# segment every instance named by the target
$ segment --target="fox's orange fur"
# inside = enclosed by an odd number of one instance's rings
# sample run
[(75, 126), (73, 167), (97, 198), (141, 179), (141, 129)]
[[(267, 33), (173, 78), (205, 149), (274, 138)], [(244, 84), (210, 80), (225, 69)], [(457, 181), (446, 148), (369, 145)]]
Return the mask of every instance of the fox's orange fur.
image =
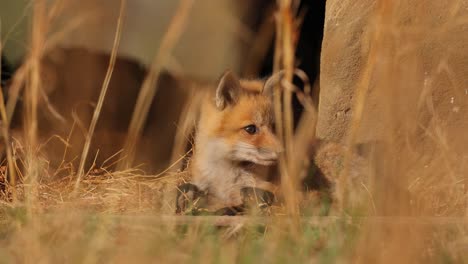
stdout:
[(271, 89), (275, 81), (273, 77), (266, 81), (254, 80), (239, 80), (232, 72), (227, 72), (221, 79), (216, 90), (215, 94), (210, 94), (205, 97), (201, 106), (201, 110), (196, 132), (195, 147), (190, 167), (192, 182), (205, 192), (220, 206), (236, 206), (242, 203), (241, 191), (242, 187), (256, 187), (266, 189), (271, 189), (272, 185), (261, 180), (258, 171), (262, 167), (274, 164), (282, 148), (272, 129), (273, 116), (272, 93)]

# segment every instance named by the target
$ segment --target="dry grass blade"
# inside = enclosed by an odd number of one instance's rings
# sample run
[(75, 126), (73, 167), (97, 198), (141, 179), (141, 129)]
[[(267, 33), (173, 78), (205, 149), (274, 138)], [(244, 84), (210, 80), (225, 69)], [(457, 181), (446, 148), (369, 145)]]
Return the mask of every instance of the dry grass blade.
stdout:
[(294, 152), (291, 154), (290, 163), (291, 170), (296, 177), (299, 177), (304, 169), (303, 167), (304, 159), (308, 159), (308, 152), (311, 145), (313, 144), (316, 137), (315, 132), (317, 117), (317, 112), (313, 104), (313, 100), (310, 96), (311, 87), (309, 79), (305, 72), (297, 68), (293, 73), (302, 80), (304, 87), (304, 92), (303, 92), (291, 83), (284, 82), (284, 87), (294, 92), (304, 108), (304, 112), (297, 126), (293, 141), (293, 148)]
[(45, 41), (45, 35), (48, 28), (46, 17), (46, 1), (41, 0), (34, 3), (33, 23), (31, 47), (29, 61), (31, 65), (30, 69), (28, 82), (26, 87), (27, 89), (25, 93), (26, 109), (26, 133), (29, 145), (33, 150), (36, 145), (37, 141), (37, 110), (39, 98), (39, 92), (41, 88), (40, 67), (41, 59), (43, 55), (43, 49)]
[(6, 109), (7, 119), (11, 120), (13, 116), (18, 100), (19, 95), (22, 88), (26, 79), (27, 72), (29, 71), (29, 64), (26, 62), (17, 70), (13, 77), (12, 82), (9, 88), (9, 96), (8, 101), (6, 105)]
[[(16, 182), (16, 173), (15, 162), (13, 156), (10, 140), (9, 130), (8, 127), (9, 121), (7, 118), (3, 93), (0, 92), (0, 113), (2, 121), (1, 128), (4, 141), (7, 158), (8, 172), (8, 177), (7, 177), (9, 185), (13, 187), (12, 190), (12, 198), (14, 202), (16, 199), (16, 192), (15, 188)], [(0, 89), (2, 89), (1, 85)]]
[(157, 89), (156, 85), (162, 68), (170, 58), (171, 52), (177, 42), (185, 27), (186, 22), (194, 0), (181, 0), (178, 8), (162, 40), (158, 51), (152, 63), (149, 71), (144, 81), (136, 103), (129, 128), (128, 135), (124, 146), (124, 150), (121, 155), (122, 160), (118, 165), (118, 171), (129, 167), (132, 165), (135, 152), (135, 147), (142, 132), (143, 126), (146, 119), (153, 99), (156, 93)]
[(126, 4), (127, 0), (121, 0), (120, 5), (119, 17), (118, 18), (115, 36), (111, 54), (109, 64), (104, 81), (102, 87), (98, 102), (94, 111), (90, 126), (86, 136), (86, 140), (84, 146), (78, 170), (75, 185), (75, 191), (78, 189), (80, 181), (82, 177), (84, 172), (84, 168), (88, 154), (92, 138), (102, 107), (109, 85), (112, 75), (117, 57), (118, 50), (121, 37), (121, 34), (124, 20), (124, 16), (126, 8)]
[[(9, 125), (10, 121), (8, 118), (7, 113), (5, 107), (5, 102), (3, 94), (3, 88), (0, 83), (0, 114), (2, 121), (1, 127), (3, 139), (4, 139), (5, 147), (7, 158), (9, 177), (7, 178), (9, 183), (12, 187), (12, 198), (14, 202), (16, 199), (16, 192), (15, 188), (16, 182), (16, 170), (13, 157), (10, 141), (9, 130)], [(0, 56), (2, 53), (2, 42), (0, 38)], [(0, 75), (2, 70), (0, 65)], [(0, 63), (1, 65), (1, 58)]]
[[(10, 86), (8, 90), (8, 101), (6, 104), (6, 111), (8, 120), (11, 120), (15, 111), (20, 93), (26, 81), (27, 75), (31, 68), (31, 64), (30, 60), (26, 60), (15, 72)], [(68, 22), (65, 28), (61, 31), (57, 32), (49, 37), (44, 45), (42, 53), (46, 53), (54, 49), (60, 41), (62, 39), (71, 32), (79, 26), (85, 21), (92, 16), (83, 16)], [(57, 13), (60, 8), (59, 6), (63, 3), (63, 1), (54, 2), (51, 12)], [(48, 18), (50, 22), (57, 14), (49, 15)], [(64, 119), (57, 113), (53, 114), (60, 120)], [(43, 99), (48, 100), (48, 98), (46, 97)], [(48, 106), (52, 107), (51, 105)]]
[[(281, 24), (283, 33), (282, 44), (282, 67), (285, 72), (284, 81), (292, 83), (294, 72), (294, 47), (293, 43), (294, 35), (294, 28), (293, 16), (291, 8), (291, 1), (282, 1), (280, 5)], [(286, 154), (289, 157), (293, 152), (292, 146), (293, 132), (292, 99), (292, 91), (286, 88), (283, 92), (284, 130), (284, 135)]]
[[(294, 151), (293, 146), (292, 99), (292, 90), (285, 89), (280, 92), (281, 85), (277, 85), (275, 96), (275, 112), (278, 135), (281, 139), (285, 149), (279, 160), (279, 164), (281, 176), (282, 187), (288, 211), (293, 215), (298, 215), (296, 191), (297, 181), (297, 176), (291, 168), (290, 158)], [(277, 27), (274, 67), (275, 72), (284, 69), (285, 73), (283, 82), (292, 83), (294, 72), (294, 50), (295, 46), (293, 43), (295, 31), (294, 15), (292, 13), (292, 2), (287, 0), (279, 0), (277, 4), (279, 8), (276, 18)], [(283, 96), (283, 101), (281, 105), (281, 93)]]
[[(193, 142), (193, 138), (190, 138), (192, 132), (196, 128), (197, 113), (196, 109), (201, 102), (203, 97), (202, 93), (191, 95), (191, 99), (186, 104), (179, 118), (178, 127), (174, 140), (174, 145), (172, 149), (171, 159), (171, 163), (175, 163), (175, 162), (180, 160), (180, 157), (185, 157), (184, 153), (186, 149), (186, 142)], [(173, 171), (181, 170), (181, 166), (173, 166)]]
[(26, 140), (26, 156), (25, 160), (27, 180), (28, 181), (25, 185), (25, 196), (27, 204), (28, 213), (31, 214), (33, 208), (38, 194), (38, 183), (40, 167), (40, 162), (37, 157), (36, 153), (38, 144), (38, 104), (40, 95), (41, 83), (41, 61), (44, 51), (44, 45), (48, 29), (48, 25), (46, 8), (47, 2), (43, 0), (39, 0), (34, 3), (33, 10), (31, 47), (27, 62), (30, 66), (25, 76), (26, 82), (24, 97), (26, 106), (24, 132)]

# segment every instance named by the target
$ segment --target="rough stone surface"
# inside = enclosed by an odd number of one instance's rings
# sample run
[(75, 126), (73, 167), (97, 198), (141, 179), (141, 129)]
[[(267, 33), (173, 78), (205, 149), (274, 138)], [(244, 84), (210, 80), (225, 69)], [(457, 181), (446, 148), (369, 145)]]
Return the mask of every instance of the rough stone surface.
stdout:
[[(468, 0), (429, 1), (419, 0), (399, 1), (355, 0), (328, 0), (322, 50), (320, 81), (321, 88), (317, 134), (319, 138), (336, 142), (359, 143), (378, 141), (381, 146), (372, 156), (377, 169), (370, 182), (369, 189), (373, 196), (374, 208), (379, 215), (405, 215), (414, 213), (447, 214), (451, 212), (461, 213), (467, 204), (451, 201), (466, 201), (466, 187), (461, 183), (466, 179), (468, 146)], [(441, 200), (451, 205), (440, 210)], [(437, 184), (446, 183), (440, 192)], [(360, 115), (357, 105), (363, 107)], [(351, 194), (355, 188), (349, 186)]]
[[(435, 142), (445, 142), (447, 148), (466, 153), (468, 124), (468, 22), (468, 0), (430, 1), (415, 0), (407, 1), (388, 1), (387, 6), (383, 6), (385, 1), (364, 0), (360, 1), (348, 0), (328, 0), (327, 5), (321, 63), (321, 89), (317, 135), (322, 138), (337, 141), (345, 141), (349, 131), (351, 119), (356, 109), (354, 104), (357, 88), (368, 87), (364, 103), (364, 110), (357, 134), (356, 141), (382, 140), (390, 135), (411, 141), (427, 142), (421, 145), (424, 150)], [(369, 76), (369, 83), (360, 81)]]

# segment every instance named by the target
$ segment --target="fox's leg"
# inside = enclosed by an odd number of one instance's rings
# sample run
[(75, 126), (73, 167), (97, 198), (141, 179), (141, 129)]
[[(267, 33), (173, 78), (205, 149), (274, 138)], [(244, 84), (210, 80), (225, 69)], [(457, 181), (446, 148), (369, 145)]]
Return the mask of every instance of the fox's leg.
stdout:
[(185, 183), (179, 186), (176, 199), (176, 213), (179, 214), (186, 212), (197, 215), (200, 213), (204, 214), (223, 215), (227, 215), (231, 216), (241, 214), (244, 212), (244, 207), (241, 202), (240, 204), (222, 207), (218, 209), (214, 209), (211, 211), (203, 207), (210, 204), (215, 203), (217, 199), (214, 197), (210, 197), (209, 201), (199, 201), (206, 198), (207, 198), (207, 193), (203, 191), (196, 185), (192, 183)]
[(221, 208), (211, 212), (216, 215), (235, 215), (244, 213), (246, 208), (251, 207), (257, 207), (262, 209), (271, 205), (275, 200), (275, 196), (276, 186), (268, 182), (250, 177), (245, 177), (242, 181), (242, 185), (233, 186), (231, 190), (232, 194), (227, 201), (216, 196), (210, 195), (199, 186), (193, 183), (185, 183), (179, 186), (178, 189), (176, 199), (176, 213), (179, 214), (186, 212), (198, 214), (200, 210), (202, 211), (206, 210), (203, 206), (209, 206), (206, 208)]
[(255, 206), (260, 208), (262, 209), (272, 205), (274, 203), (275, 199), (275, 195), (274, 193), (267, 190), (253, 187), (245, 187), (241, 189), (241, 194), (243, 198), (243, 205), (249, 207)]
[(189, 207), (193, 206), (197, 199), (199, 199), (203, 194), (203, 192), (195, 185), (191, 183), (185, 183), (181, 185), (180, 184), (177, 188), (176, 205), (176, 213), (179, 214), (184, 212), (188, 210), (190, 208)]
[(252, 186), (249, 187), (254, 187), (258, 189), (260, 189), (273, 193), (275, 193), (278, 188), (279, 187), (270, 182), (259, 179), (255, 179), (255, 184)]
[(257, 207), (264, 208), (272, 205), (275, 200), (275, 195), (277, 186), (271, 183), (254, 177), (250, 177), (248, 181), (246, 181), (244, 186), (240, 189), (243, 203), (244, 206), (249, 206), (256, 205)]

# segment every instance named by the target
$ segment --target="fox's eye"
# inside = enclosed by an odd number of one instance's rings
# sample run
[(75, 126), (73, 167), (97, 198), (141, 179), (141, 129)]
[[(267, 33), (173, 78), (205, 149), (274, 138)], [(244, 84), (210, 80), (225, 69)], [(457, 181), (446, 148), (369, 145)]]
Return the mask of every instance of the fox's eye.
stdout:
[(249, 125), (245, 127), (244, 126), (244, 130), (248, 133), (252, 135), (256, 133), (257, 133), (258, 129), (257, 126), (252, 124), (253, 125)]

